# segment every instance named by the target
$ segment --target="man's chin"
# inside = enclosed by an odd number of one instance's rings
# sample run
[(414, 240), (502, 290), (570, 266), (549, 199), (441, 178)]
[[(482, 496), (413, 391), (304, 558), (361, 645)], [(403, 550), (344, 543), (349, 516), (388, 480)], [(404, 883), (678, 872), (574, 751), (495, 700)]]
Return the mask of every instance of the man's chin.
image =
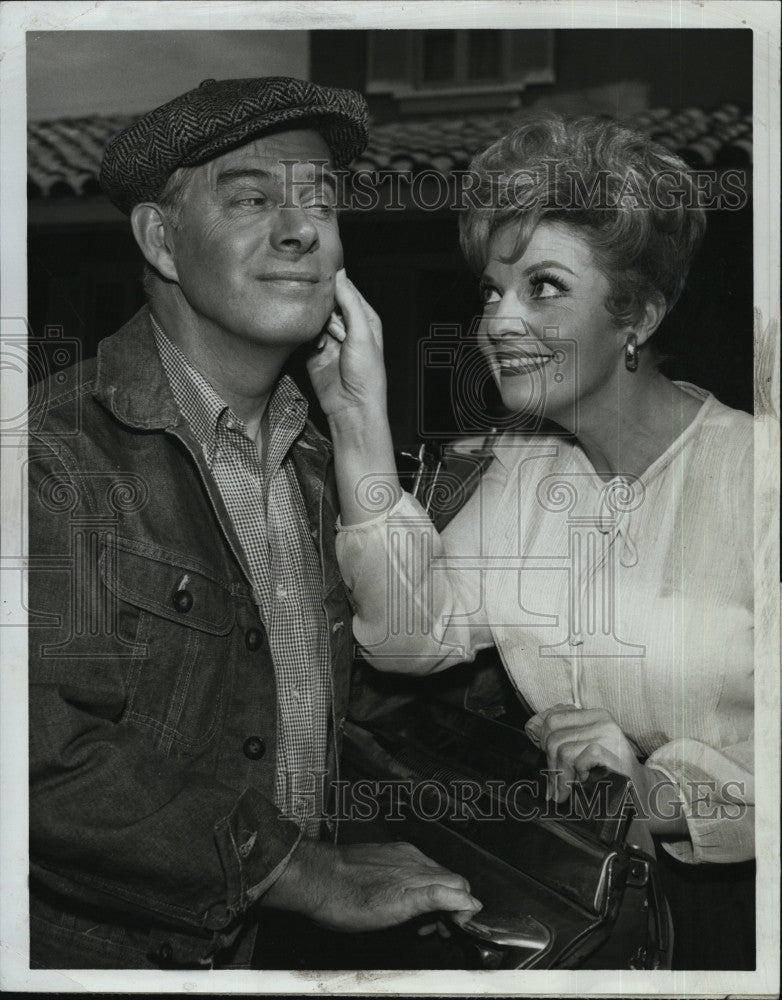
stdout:
[(319, 303), (303, 302), (292, 304), (290, 308), (258, 309), (257, 317), (262, 317), (262, 323), (248, 321), (248, 326), (252, 339), (258, 343), (274, 347), (288, 346), (292, 350), (317, 338), (324, 329), (331, 313), (332, 301), (330, 298), (327, 303)]
[(265, 348), (269, 350), (282, 350), (286, 349), (291, 353), (301, 347), (315, 342), (323, 330), (328, 317), (324, 318), (322, 324), (314, 325), (310, 316), (309, 322), (300, 324), (281, 324), (275, 327), (252, 328), (246, 332), (244, 339), (249, 340), (260, 349)]

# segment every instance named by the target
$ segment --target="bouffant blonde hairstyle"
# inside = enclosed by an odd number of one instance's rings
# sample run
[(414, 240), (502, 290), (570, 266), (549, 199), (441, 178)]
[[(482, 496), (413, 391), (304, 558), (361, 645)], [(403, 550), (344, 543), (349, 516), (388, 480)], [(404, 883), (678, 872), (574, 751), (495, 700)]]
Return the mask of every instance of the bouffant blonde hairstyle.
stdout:
[(553, 113), (537, 113), (527, 117), (516, 127), (473, 158), (470, 169), (474, 176), (470, 205), (460, 215), (460, 242), (469, 266), (480, 274), (488, 261), (490, 240), (498, 229), (514, 221), (519, 228), (513, 260), (520, 258), (536, 226), (543, 220), (574, 226), (588, 242), (597, 265), (610, 282), (611, 292), (606, 306), (618, 326), (632, 321), (652, 297), (663, 298), (667, 312), (677, 302), (706, 227), (706, 219), (692, 175), (683, 160), (644, 135), (611, 119), (588, 116), (569, 118)]

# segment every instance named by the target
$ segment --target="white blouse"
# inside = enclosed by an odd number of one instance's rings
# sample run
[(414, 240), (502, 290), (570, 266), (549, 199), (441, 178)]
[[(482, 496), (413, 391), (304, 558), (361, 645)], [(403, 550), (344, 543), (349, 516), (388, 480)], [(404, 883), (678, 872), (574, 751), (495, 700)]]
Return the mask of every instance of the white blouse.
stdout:
[(665, 843), (681, 861), (732, 862), (754, 857), (753, 698), (753, 418), (723, 405), (703, 389), (678, 383), (703, 402), (694, 420), (640, 478), (601, 479), (579, 447), (564, 437), (505, 435), (494, 445), (494, 459), (476, 492), (439, 538), (423, 510), (408, 494), (375, 520), (339, 530), (337, 557), (356, 604), (355, 635), (376, 668), (425, 673), (473, 658), (478, 649), (494, 643), (517, 690), (536, 713), (561, 702), (607, 710), (647, 762), (676, 783), (685, 808), (690, 838)]

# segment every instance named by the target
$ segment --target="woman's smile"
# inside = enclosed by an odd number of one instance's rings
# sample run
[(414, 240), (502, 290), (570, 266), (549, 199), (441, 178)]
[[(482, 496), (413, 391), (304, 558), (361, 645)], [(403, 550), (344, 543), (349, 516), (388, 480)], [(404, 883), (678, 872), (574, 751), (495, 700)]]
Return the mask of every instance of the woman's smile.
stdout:
[[(512, 411), (528, 413), (531, 408), (567, 427), (572, 420), (575, 403), (606, 389), (622, 362), (621, 341), (606, 306), (611, 291), (608, 279), (596, 265), (590, 245), (576, 229), (560, 222), (542, 222), (536, 227), (521, 257), (513, 260), (518, 231), (513, 223), (497, 231), (491, 239), (489, 257), (481, 280), (485, 308), (478, 333), (480, 347), (498, 385), (505, 406)], [(530, 379), (545, 384), (545, 391), (530, 394)]]
[(538, 352), (528, 352), (520, 350), (510, 350), (507, 346), (493, 352), (493, 359), (502, 378), (514, 377), (527, 375), (544, 367), (552, 360), (553, 354)]

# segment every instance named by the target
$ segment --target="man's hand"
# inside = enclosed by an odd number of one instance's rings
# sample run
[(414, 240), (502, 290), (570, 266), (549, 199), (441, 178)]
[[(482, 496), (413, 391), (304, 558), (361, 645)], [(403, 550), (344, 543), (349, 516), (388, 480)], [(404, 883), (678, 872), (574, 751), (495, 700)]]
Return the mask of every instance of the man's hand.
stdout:
[(327, 325), (327, 333), (323, 334), (308, 362), (308, 371), (323, 412), (330, 420), (344, 415), (350, 411), (379, 408), (384, 412), (386, 396), (386, 378), (383, 357), (382, 325), (378, 316), (347, 277), (343, 269), (336, 274), (335, 286), (336, 302), (339, 312), (333, 313)]
[(284, 873), (263, 897), (262, 905), (300, 912), (327, 929), (348, 932), (377, 930), (397, 925), (425, 913), (443, 911), (450, 913), (457, 922), (465, 922), (481, 909), (481, 904), (470, 895), (469, 883), (462, 877), (447, 870), (407, 843), (372, 844), (338, 847), (303, 840), (294, 852)]

